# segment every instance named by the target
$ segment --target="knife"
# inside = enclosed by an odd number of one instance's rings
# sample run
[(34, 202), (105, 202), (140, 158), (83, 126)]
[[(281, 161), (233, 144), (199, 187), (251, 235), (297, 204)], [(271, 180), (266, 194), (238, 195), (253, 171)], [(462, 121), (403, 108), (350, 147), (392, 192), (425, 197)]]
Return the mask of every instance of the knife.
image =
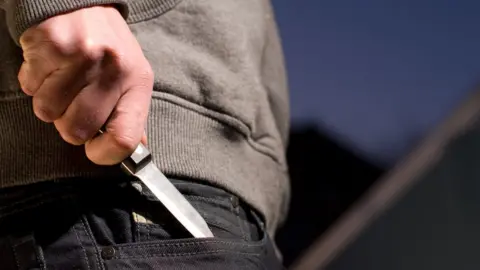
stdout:
[(129, 174), (138, 178), (146, 185), (157, 198), (184, 227), (188, 231), (196, 238), (214, 237), (206, 222), (198, 212), (177, 189), (158, 168), (153, 162), (151, 154), (147, 148), (141, 142), (132, 154), (121, 163), (121, 167)]

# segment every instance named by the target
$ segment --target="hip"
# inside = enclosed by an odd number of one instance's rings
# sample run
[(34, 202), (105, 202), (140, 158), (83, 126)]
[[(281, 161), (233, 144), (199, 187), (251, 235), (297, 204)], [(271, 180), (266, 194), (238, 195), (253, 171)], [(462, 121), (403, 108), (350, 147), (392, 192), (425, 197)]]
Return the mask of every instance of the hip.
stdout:
[(172, 181), (204, 218), (214, 234), (214, 238), (195, 239), (191, 237), (144, 185), (133, 178), (111, 179), (87, 179), (77, 178), (4, 189), (0, 193), (0, 265), (5, 269), (178, 269), (278, 269), (282, 268), (260, 217), (237, 197), (219, 188), (189, 181), (177, 180)]

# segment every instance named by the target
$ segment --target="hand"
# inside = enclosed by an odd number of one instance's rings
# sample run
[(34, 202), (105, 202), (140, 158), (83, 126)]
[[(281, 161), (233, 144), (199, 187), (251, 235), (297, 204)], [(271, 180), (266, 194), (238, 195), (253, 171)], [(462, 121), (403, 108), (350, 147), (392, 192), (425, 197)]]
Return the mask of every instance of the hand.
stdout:
[[(33, 96), (33, 109), (36, 116), (43, 121), (53, 123), (63, 139), (74, 145), (85, 145), (87, 157), (96, 164), (105, 165), (117, 164), (133, 152), (137, 145), (142, 141), (147, 143), (144, 131), (150, 103), (153, 84), (153, 77), (150, 65), (145, 58), (139, 45), (122, 16), (114, 7), (98, 6), (80, 10), (50, 18), (26, 31), (20, 38), (20, 43), (23, 50), (24, 62), (19, 72), (18, 77), (21, 87), (26, 94)], [(98, 136), (97, 132), (104, 124), (106, 132)]]

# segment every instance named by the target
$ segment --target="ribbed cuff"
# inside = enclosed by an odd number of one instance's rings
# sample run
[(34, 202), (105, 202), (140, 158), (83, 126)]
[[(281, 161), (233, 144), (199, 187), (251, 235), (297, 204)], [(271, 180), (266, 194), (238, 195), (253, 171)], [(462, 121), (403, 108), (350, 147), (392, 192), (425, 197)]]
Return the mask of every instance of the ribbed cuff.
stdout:
[(18, 46), (20, 37), (29, 27), (30, 27), (56, 15), (67, 13), (76, 10), (89, 7), (101, 5), (113, 5), (117, 6), (120, 12), (125, 19), (128, 17), (128, 9), (127, 0), (18, 0), (14, 1), (10, 1), (7, 5), (7, 24), (9, 28), (10, 34)]

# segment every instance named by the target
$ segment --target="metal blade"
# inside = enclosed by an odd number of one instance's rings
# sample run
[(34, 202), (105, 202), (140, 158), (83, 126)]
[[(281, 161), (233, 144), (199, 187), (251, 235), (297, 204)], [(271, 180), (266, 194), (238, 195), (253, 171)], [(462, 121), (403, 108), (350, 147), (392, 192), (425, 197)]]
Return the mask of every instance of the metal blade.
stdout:
[[(144, 145), (140, 143), (132, 154), (123, 161), (121, 165), (125, 172), (138, 178), (142, 181), (173, 215), (193, 236), (197, 238), (214, 237), (207, 224), (203, 218), (196, 210), (156, 166), (152, 161), (152, 155)], [(103, 134), (103, 128), (98, 133)]]
[(134, 174), (136, 176), (142, 181), (163, 204), (173, 215), (194, 237), (198, 238), (213, 237), (213, 235), (204, 219), (197, 211), (165, 176), (151, 161), (147, 165)]

